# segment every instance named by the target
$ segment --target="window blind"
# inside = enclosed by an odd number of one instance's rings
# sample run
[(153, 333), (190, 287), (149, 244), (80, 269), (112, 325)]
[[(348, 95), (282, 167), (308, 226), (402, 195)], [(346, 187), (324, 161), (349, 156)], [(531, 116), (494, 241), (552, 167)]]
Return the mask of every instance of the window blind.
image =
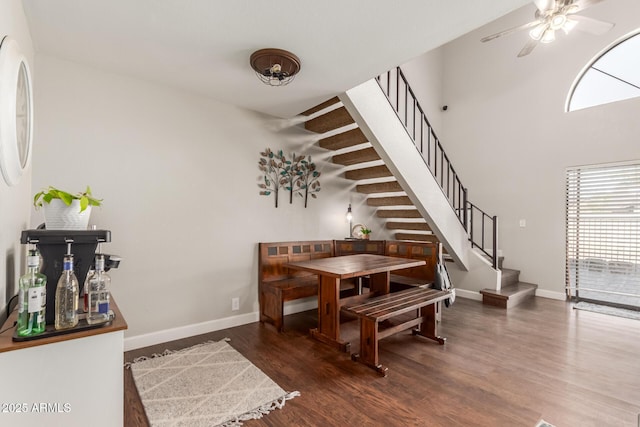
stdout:
[(620, 164), (568, 168), (566, 174), (566, 282), (568, 295), (580, 299), (591, 300), (625, 306), (640, 307), (640, 161)]

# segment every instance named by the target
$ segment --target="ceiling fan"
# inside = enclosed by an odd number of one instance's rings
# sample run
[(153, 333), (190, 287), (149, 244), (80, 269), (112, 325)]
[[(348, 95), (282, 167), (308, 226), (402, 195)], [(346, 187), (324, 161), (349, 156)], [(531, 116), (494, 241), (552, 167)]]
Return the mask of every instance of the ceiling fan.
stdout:
[(508, 34), (523, 30), (530, 29), (529, 33), (530, 39), (518, 54), (519, 58), (531, 53), (538, 43), (549, 43), (555, 40), (555, 31), (562, 30), (567, 34), (574, 28), (595, 35), (601, 35), (613, 28), (615, 24), (586, 17), (577, 14), (585, 9), (603, 1), (604, 0), (533, 0), (536, 6), (535, 19), (525, 24), (499, 32), (481, 39), (481, 42), (487, 42)]

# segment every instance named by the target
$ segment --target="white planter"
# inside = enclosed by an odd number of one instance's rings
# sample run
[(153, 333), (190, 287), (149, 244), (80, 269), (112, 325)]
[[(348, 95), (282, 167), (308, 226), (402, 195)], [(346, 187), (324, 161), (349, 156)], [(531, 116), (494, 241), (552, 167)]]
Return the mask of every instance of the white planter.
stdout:
[(49, 203), (44, 203), (43, 205), (45, 220), (45, 226), (47, 230), (87, 230), (92, 206), (88, 206), (83, 212), (80, 212), (80, 200), (73, 200), (69, 207), (61, 199), (54, 199)]

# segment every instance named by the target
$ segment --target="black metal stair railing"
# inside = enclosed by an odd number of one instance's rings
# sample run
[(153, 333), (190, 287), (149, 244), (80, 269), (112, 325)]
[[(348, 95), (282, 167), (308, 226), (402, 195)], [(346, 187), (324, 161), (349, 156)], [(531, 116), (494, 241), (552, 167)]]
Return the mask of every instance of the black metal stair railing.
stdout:
[[(462, 183), (433, 128), (399, 66), (395, 69), (376, 77), (377, 82), (411, 138), (424, 161), (441, 188), (444, 194), (459, 220), (467, 232), (473, 247), (477, 247), (490, 258), (494, 269), (498, 266), (497, 247), (497, 234), (498, 222), (496, 216), (490, 216), (469, 201), (467, 188)], [(491, 248), (487, 241), (489, 234), (491, 238)]]

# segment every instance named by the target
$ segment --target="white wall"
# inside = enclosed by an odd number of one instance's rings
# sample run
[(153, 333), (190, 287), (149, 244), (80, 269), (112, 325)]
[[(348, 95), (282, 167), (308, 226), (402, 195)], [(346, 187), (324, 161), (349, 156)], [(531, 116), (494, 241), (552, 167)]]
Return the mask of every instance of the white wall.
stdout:
[[(20, 232), (28, 226), (29, 222), (31, 195), (31, 169), (29, 168), (23, 174), (19, 183), (13, 187), (9, 187), (0, 176), (0, 319), (5, 319), (6, 302), (17, 293), (18, 287), (17, 281), (24, 269), (24, 248), (20, 243)], [(5, 0), (0, 3), (0, 39), (7, 35), (16, 40), (31, 66), (32, 79), (35, 88), (38, 84), (38, 75), (33, 68), (34, 51), (29, 29), (22, 7), (22, 2), (18, 0)], [(36, 107), (35, 114), (37, 120), (39, 112)]]
[[(564, 290), (565, 238), (564, 170), (569, 166), (640, 159), (640, 120), (640, 100), (635, 99), (569, 113), (563, 113), (566, 96), (574, 79), (585, 64), (609, 43), (636, 28), (640, 11), (640, 3), (634, 0), (620, 0), (616, 2), (605, 2), (588, 10), (594, 17), (616, 23), (616, 27), (607, 35), (598, 37), (575, 31), (568, 37), (560, 34), (556, 43), (537, 47), (531, 55), (519, 59), (515, 57), (528, 38), (526, 32), (510, 35), (485, 44), (478, 42), (482, 37), (530, 20), (534, 12), (533, 4), (446, 45), (443, 49), (444, 61), (444, 103), (450, 107), (443, 117), (443, 129), (440, 137), (464, 183), (469, 187), (470, 199), (491, 214), (498, 215), (500, 222), (499, 243), (505, 257), (504, 266), (521, 270), (520, 280), (539, 284), (541, 295), (560, 295)], [(519, 219), (526, 219), (526, 228), (519, 228)]]
[(434, 49), (402, 65), (401, 68), (421, 106), (436, 134), (440, 137), (440, 131), (442, 128), (442, 118), (443, 114), (442, 109), (444, 105), (443, 98), (443, 82), (444, 78), (443, 71), (443, 49)]
[[(332, 154), (311, 146), (317, 137), (282, 120), (223, 104), (184, 92), (43, 55), (37, 55), (36, 66), (40, 80), (35, 102), (39, 112), (34, 157), (33, 192), (50, 184), (77, 191), (90, 183), (95, 195), (104, 199), (104, 206), (93, 211), (91, 223), (112, 231), (112, 241), (102, 250), (123, 256), (121, 267), (112, 271), (112, 292), (129, 325), (127, 338), (257, 311), (257, 242), (268, 241), (343, 238), (348, 227), (344, 216), (349, 198), (344, 178), (336, 179), (338, 168), (324, 161)], [(259, 153), (267, 147), (311, 154), (322, 173), (322, 192), (304, 208), (301, 199), (290, 205), (284, 194), (280, 195), (280, 207), (276, 210), (272, 196), (259, 196)], [(231, 297), (240, 297), (240, 312), (231, 312)], [(32, 226), (43, 221), (42, 212), (33, 214)]]

